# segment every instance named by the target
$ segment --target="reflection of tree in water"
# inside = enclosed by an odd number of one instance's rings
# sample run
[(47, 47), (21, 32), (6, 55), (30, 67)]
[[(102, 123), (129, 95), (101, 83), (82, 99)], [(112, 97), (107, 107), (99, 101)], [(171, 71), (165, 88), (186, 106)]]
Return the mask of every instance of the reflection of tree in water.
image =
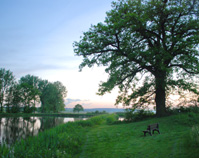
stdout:
[(21, 139), (22, 138), (24, 139), (29, 136), (33, 136), (38, 134), (38, 132), (43, 131), (46, 129), (52, 128), (60, 124), (64, 123), (64, 118), (52, 117), (42, 117), (44, 118), (32, 117), (25, 118), (19, 117), (14, 117), (12, 118), (0, 118), (0, 144), (3, 143), (5, 143), (9, 145), (13, 144), (16, 141)]
[(80, 117), (74, 117), (74, 121), (86, 120), (84, 119), (86, 118)]
[(57, 118), (59, 117), (43, 117), (39, 119), (41, 120), (40, 121), (41, 123), (39, 131), (44, 131), (46, 129), (52, 128), (60, 124), (64, 123), (64, 118), (59, 118), (61, 117)]
[(12, 144), (17, 140), (18, 140), (22, 138), (26, 138), (28, 136), (33, 136), (34, 134), (35, 129), (35, 125), (36, 119), (34, 118), (25, 118), (17, 117), (15, 118), (3, 118), (2, 117), (0, 126), (1, 130), (1, 142), (5, 142), (7, 144)]

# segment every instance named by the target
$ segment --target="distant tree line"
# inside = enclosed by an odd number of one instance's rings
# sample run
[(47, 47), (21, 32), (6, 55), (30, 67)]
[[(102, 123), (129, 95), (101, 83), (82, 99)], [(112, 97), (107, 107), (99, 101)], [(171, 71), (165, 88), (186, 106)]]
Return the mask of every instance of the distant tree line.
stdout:
[(36, 105), (40, 105), (40, 111), (43, 112), (58, 112), (62, 110), (64, 110), (64, 98), (66, 97), (67, 93), (66, 87), (60, 82), (58, 81), (54, 82), (50, 82), (47, 80), (40, 79), (40, 78), (36, 76), (30, 75), (29, 74), (23, 77), (22, 77), (17, 81), (12, 72), (1, 67), (0, 72), (0, 112), (17, 113), (21, 111), (25, 113), (30, 113), (35, 111), (36, 109)]

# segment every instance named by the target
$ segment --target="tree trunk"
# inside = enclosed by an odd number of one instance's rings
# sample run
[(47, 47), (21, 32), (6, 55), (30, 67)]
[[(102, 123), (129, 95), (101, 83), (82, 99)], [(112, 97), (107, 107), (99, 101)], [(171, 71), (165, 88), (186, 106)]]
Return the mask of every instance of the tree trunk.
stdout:
[(3, 103), (4, 99), (3, 101), (4, 97), (3, 93), (1, 93), (0, 96), (0, 107), (1, 105), (0, 110), (2, 114), (3, 111)]
[(1, 102), (1, 110), (0, 110), (2, 114), (3, 110), (3, 106)]
[(166, 88), (165, 90), (166, 84), (166, 74), (164, 73), (157, 73), (159, 74), (155, 76), (156, 92), (155, 100), (156, 104), (156, 115), (159, 117), (165, 116), (166, 114)]

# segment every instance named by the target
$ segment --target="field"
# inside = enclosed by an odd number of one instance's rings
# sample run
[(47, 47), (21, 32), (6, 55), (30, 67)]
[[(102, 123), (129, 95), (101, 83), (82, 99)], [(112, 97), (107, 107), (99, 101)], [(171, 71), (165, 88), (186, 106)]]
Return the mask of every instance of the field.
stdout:
[[(199, 148), (197, 148), (197, 144), (191, 140), (191, 134), (192, 126), (199, 123), (198, 116), (191, 114), (185, 115), (180, 115), (163, 118), (157, 118), (145, 121), (133, 123), (126, 124), (112, 125), (108, 125), (100, 126), (91, 130), (87, 134), (87, 139), (85, 143), (83, 148), (83, 152), (81, 156), (87, 158), (100, 158), (104, 157), (118, 158), (170, 158), (197, 158), (199, 154)], [(156, 133), (152, 136), (148, 135), (144, 138), (142, 131), (145, 130), (148, 124), (156, 123), (157, 121), (160, 125), (160, 130), (161, 134)], [(199, 132), (197, 138), (199, 142)]]
[[(195, 113), (188, 113), (184, 114), (180, 114), (161, 118), (154, 118), (143, 121), (129, 123), (121, 122), (116, 122), (117, 116), (113, 114), (97, 116), (85, 121), (81, 121), (65, 124), (39, 134), (38, 136), (29, 138), (21, 141), (12, 146), (10, 151), (6, 146), (0, 147), (0, 153), (1, 157), (13, 157), (22, 158), (26, 157), (29, 158), (40, 157), (75, 158), (197, 158), (199, 154), (199, 115)], [(152, 136), (148, 135), (145, 138), (142, 131), (146, 129), (148, 124), (152, 124), (153, 123), (159, 123), (161, 134), (156, 133)]]

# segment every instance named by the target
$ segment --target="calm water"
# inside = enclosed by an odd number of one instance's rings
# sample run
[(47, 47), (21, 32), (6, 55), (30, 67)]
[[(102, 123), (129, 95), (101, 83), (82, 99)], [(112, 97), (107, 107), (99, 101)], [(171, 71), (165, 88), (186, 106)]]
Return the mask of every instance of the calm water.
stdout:
[(20, 117), (16, 118), (0, 118), (0, 144), (6, 143), (6, 144), (10, 145), (14, 143), (16, 141), (22, 139), (20, 138), (25, 138), (29, 136), (34, 136), (38, 134), (40, 132), (45, 130), (70, 121), (83, 120), (85, 120), (85, 118), (72, 118), (54, 117), (31, 117), (25, 118)]

